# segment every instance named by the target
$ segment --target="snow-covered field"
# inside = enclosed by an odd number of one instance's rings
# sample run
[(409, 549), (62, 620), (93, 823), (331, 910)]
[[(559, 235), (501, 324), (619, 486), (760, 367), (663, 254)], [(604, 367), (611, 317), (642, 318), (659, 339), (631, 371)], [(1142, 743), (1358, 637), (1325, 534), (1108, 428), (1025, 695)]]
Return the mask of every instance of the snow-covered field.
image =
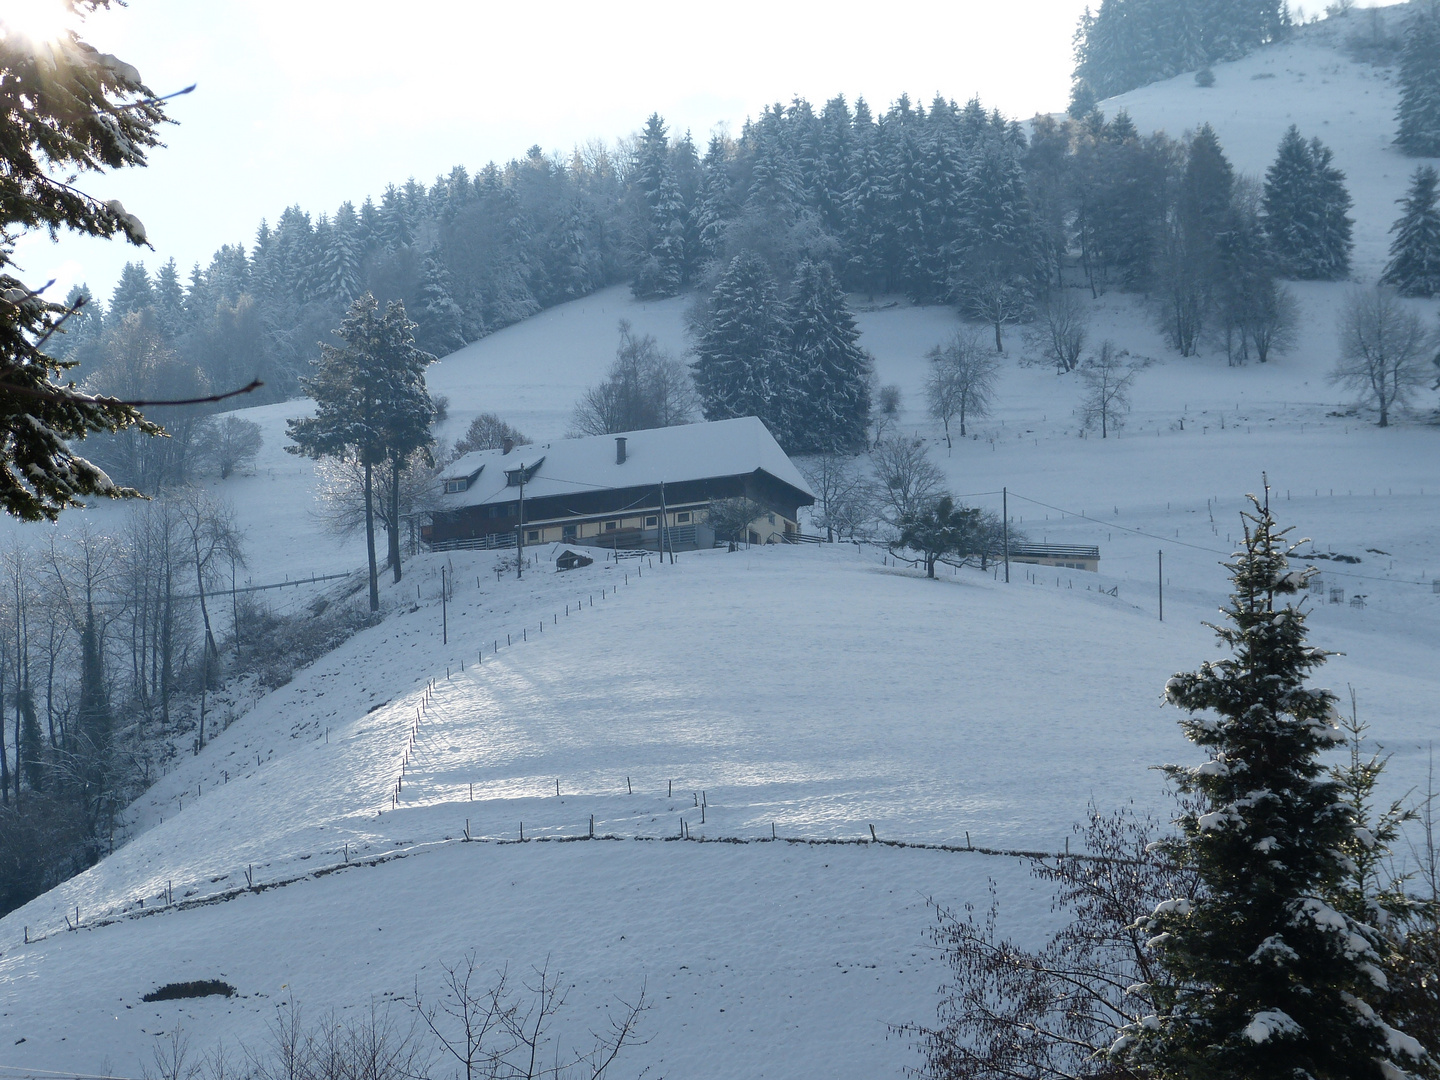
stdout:
[[(522, 581), (495, 578), (493, 554), (419, 556), (383, 595), (387, 617), (255, 704), (199, 756), (185, 759), (132, 808), (133, 838), (93, 869), (0, 921), (0, 1065), (138, 1077), (155, 1035), (183, 1024), (195, 1046), (260, 1037), (282, 1003), (346, 1011), (434, 986), (439, 966), (473, 948), (485, 969), (549, 964), (565, 972), (576, 1026), (644, 983), (653, 1002), (631, 1063), (661, 1077), (897, 1077), (916, 1057), (885, 1025), (930, 1018), (942, 971), (926, 940), (928, 901), (984, 903), (995, 878), (1007, 928), (1032, 941), (1051, 924), (1050, 900), (1016, 857), (866, 844), (798, 845), (785, 840), (886, 840), (1058, 851), (1088, 804), (1166, 810), (1154, 764), (1193, 757), (1158, 698), (1166, 676), (1216, 654), (1205, 620), (1221, 605), (1244, 497), (1268, 474), (1282, 522), (1356, 563), (1316, 562), (1347, 602), (1316, 596), (1311, 624), (1316, 643), (1339, 652), (1322, 674), (1326, 686), (1355, 688), (1374, 737), (1391, 755), (1386, 790), (1397, 795), (1424, 783), (1439, 696), (1440, 428), (1414, 416), (1385, 431), (1352, 414), (1326, 379), (1344, 285), (1304, 285), (1301, 346), (1270, 364), (1228, 368), (1221, 354), (1182, 360), (1167, 352), (1137, 299), (1111, 294), (1094, 303), (1095, 337), (1156, 362), (1139, 374), (1127, 427), (1109, 440), (1079, 437), (1075, 379), (1010, 362), (993, 413), (950, 451), (923, 411), (924, 353), (958, 325), (951, 310), (855, 300), (880, 381), (903, 387), (902, 431), (926, 436), (955, 493), (997, 511), (1008, 488), (1010, 513), (1031, 539), (1100, 545), (1102, 571), (960, 572), (933, 582), (853, 545), (684, 554), (674, 566), (622, 560), (557, 575), (542, 548)], [(1407, 164), (1380, 145), (1395, 94), (1384, 78), (1324, 50), (1295, 44), (1219, 68), (1212, 91), (1183, 78), (1124, 98), (1141, 129), (1212, 120), (1240, 169), (1261, 172), (1290, 117), (1329, 141), (1355, 185), (1361, 272), (1373, 276)], [(451, 439), (480, 411), (495, 411), (539, 441), (563, 436), (575, 398), (609, 366), (621, 317), (680, 353), (685, 299), (640, 305), (616, 288), (530, 319), (445, 358), (431, 373), (431, 389), (449, 396)], [(283, 452), (283, 421), (304, 406), (291, 402), (244, 411), (264, 427), (266, 445), (254, 474), (218, 484), (248, 531), (254, 581), (354, 569), (361, 546), (320, 533), (312, 515), (312, 466)], [(225, 977), (242, 997), (144, 1006), (139, 996), (164, 982)], [(441, 643), (440, 567), (457, 581)], [(1158, 621), (1158, 552), (1163, 551), (1165, 622)], [(83, 514), (104, 528), (117, 510)]]

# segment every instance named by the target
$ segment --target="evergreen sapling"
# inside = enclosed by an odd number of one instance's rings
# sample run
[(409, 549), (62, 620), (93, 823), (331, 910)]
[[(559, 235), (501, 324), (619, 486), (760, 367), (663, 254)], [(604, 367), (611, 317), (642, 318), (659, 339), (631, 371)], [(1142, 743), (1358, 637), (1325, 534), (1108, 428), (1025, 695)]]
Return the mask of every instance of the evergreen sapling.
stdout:
[(1181, 836), (1163, 843), (1172, 860), (1195, 867), (1201, 883), (1196, 897), (1164, 900), (1140, 923), (1170, 983), (1156, 998), (1156, 1013), (1135, 1017), (1108, 1051), (1112, 1061), (1156, 1077), (1195, 1080), (1224, 1077), (1398, 1080), (1427, 1059), (1419, 1042), (1387, 1024), (1372, 1005), (1386, 989), (1375, 928), (1330, 904), (1354, 869), (1345, 852), (1359, 826), (1342, 786), (1329, 775), (1319, 756), (1344, 741), (1332, 692), (1304, 685), (1329, 654), (1306, 643), (1304, 607), (1285, 600), (1302, 592), (1314, 569), (1291, 570), (1288, 557), (1294, 550), (1270, 512), (1267, 489), (1264, 503), (1251, 495), (1252, 510), (1244, 515), (1245, 545), (1229, 567), (1234, 585), (1224, 624), (1212, 627), (1232, 655), (1169, 679), (1164, 699), (1190, 714), (1180, 722), (1186, 737), (1211, 755), (1195, 767), (1171, 765), (1164, 769), (1182, 792), (1200, 796), (1201, 806), (1178, 817)]

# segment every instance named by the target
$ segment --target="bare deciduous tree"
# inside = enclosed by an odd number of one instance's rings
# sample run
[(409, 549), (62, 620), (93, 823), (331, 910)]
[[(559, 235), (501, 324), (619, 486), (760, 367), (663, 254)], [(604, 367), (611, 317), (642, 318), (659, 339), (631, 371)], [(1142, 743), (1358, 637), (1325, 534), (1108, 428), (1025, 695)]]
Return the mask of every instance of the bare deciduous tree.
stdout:
[(1088, 431), (1098, 424), (1102, 432), (1102, 438), (1108, 438), (1108, 430), (1121, 428), (1130, 407), (1129, 394), (1137, 369), (1135, 365), (1123, 363), (1122, 354), (1116, 352), (1112, 343), (1107, 341), (1102, 346), (1099, 354), (1088, 361), (1078, 370), (1086, 386), (1086, 394), (1081, 404), (1083, 427)]
[(1000, 370), (1000, 357), (983, 349), (976, 334), (961, 330), (943, 344), (934, 346), (926, 356), (932, 363), (926, 385), (926, 393), (931, 415), (943, 423), (948, 446), (953, 446), (950, 434), (950, 421), (958, 418), (961, 438), (966, 437), (966, 418), (988, 416)]
[(571, 426), (578, 435), (598, 435), (679, 425), (691, 422), (698, 408), (698, 400), (688, 368), (661, 348), (651, 334), (635, 335), (628, 321), (622, 320), (619, 326), (621, 339), (614, 362), (605, 381), (585, 391), (575, 408)]
[(889, 524), (898, 527), (900, 522), (920, 512), (940, 495), (944, 482), (943, 474), (930, 459), (926, 446), (918, 439), (897, 439), (886, 440), (877, 445), (870, 456), (884, 509), (883, 518)]
[(1072, 371), (1077, 366), (1088, 339), (1089, 321), (1088, 309), (1077, 290), (1054, 286), (1037, 306), (1035, 325), (1029, 333), (1029, 344), (1036, 349), (1045, 361), (1054, 364), (1060, 373)]
[(1246, 309), (1244, 327), (1255, 345), (1258, 362), (1266, 363), (1272, 353), (1281, 354), (1294, 348), (1298, 340), (1299, 306), (1292, 291), (1278, 282), (1268, 278), (1261, 283)]
[(900, 387), (896, 384), (888, 384), (880, 388), (875, 400), (872, 415), (872, 423), (874, 430), (874, 445), (878, 446), (882, 441), (886, 433), (897, 424), (902, 405), (902, 395)]
[(484, 985), (478, 977), (475, 952), (468, 952), (456, 965), (444, 965), (438, 1000), (427, 1004), (417, 984), (414, 1007), (424, 1027), (434, 1039), (442, 1055), (452, 1060), (465, 1080), (564, 1080), (571, 1077), (600, 1080), (625, 1048), (636, 1041), (639, 1018), (648, 1007), (643, 986), (634, 1004), (620, 1001), (618, 1014), (610, 1014), (608, 1032), (592, 1032), (588, 1049), (563, 1041), (551, 1030), (566, 1001), (559, 976), (546, 966), (535, 969), (532, 980), (523, 985), (523, 994), (512, 987), (508, 971), (500, 971), (493, 982)]
[(263, 439), (260, 426), (252, 421), (231, 415), (226, 415), (214, 420), (208, 420), (200, 425), (195, 438), (197, 456), (217, 469), (221, 479), (228, 479), (233, 472), (253, 465), (263, 445)]
[(455, 442), (453, 450), (456, 456), (479, 450), (502, 449), (507, 440), (516, 446), (529, 445), (532, 440), (493, 413), (481, 413), (473, 419), (465, 434)]
[(1339, 323), (1340, 358), (1329, 376), (1330, 381), (1355, 392), (1361, 404), (1378, 410), (1378, 427), (1388, 426), (1392, 410), (1405, 405), (1427, 380), (1429, 335), (1419, 317), (1390, 288), (1374, 287), (1353, 292), (1346, 302)]
[(733, 544), (749, 542), (749, 525), (765, 512), (764, 506), (746, 497), (714, 500), (707, 506), (705, 522), (714, 530), (716, 538)]
[(1027, 1078), (1054, 1080), (1131, 1075), (1106, 1066), (1104, 1055), (1119, 1027), (1134, 1017), (1154, 1012), (1154, 1001), (1166, 991), (1165, 977), (1137, 922), (1163, 900), (1195, 896), (1195, 875), (1151, 848), (1159, 830), (1153, 820), (1124, 811), (1106, 816), (1096, 814), (1076, 829), (1084, 854), (1061, 856), (1054, 864), (1037, 862), (1031, 872), (1057, 889), (1056, 907), (1070, 918), (1039, 950), (1030, 950), (1000, 935), (1000, 911), (992, 882), (990, 908), (980, 915), (969, 904), (961, 913), (939, 909), (933, 939), (944, 953), (949, 968), (934, 1027), (910, 1023), (894, 1030), (911, 1038), (926, 1060), (917, 1075), (928, 1080)]
[[(327, 529), (343, 536), (351, 535), (365, 526), (364, 468), (353, 454), (342, 457), (323, 459), (316, 463), (317, 478), (315, 518)], [(439, 454), (429, 461), (422, 452), (411, 455), (401, 473), (399, 491), (393, 507), (399, 514), (392, 522), (392, 501), (380, 499), (375, 505), (376, 518), (388, 532), (393, 529), (403, 530), (419, 514), (431, 508), (438, 496), (437, 478), (442, 470), (441, 466), (431, 463), (444, 460)]]
[(874, 485), (858, 466), (854, 458), (838, 454), (826, 454), (802, 460), (799, 467), (816, 495), (814, 518), (817, 525), (825, 529), (827, 541), (833, 542), (836, 536), (853, 538), (858, 530), (873, 517), (875, 498)]

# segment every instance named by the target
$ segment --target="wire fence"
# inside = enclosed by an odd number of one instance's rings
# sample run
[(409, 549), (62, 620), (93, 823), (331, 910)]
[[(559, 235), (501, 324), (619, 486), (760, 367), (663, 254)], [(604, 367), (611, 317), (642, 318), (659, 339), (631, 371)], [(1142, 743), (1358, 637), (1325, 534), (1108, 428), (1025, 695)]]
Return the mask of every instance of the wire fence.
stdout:
[[(772, 823), (771, 836), (747, 836), (693, 835), (682, 812), (676, 834), (662, 836), (595, 834), (593, 816), (588, 822), (584, 834), (525, 836), (523, 824), (518, 822), (515, 837), (473, 835), (468, 818), (458, 836), (366, 856), (353, 858), (347, 843), (342, 851), (315, 852), (315, 856), (342, 854), (340, 862), (269, 882), (256, 881), (252, 865), (243, 870), (246, 885), (199, 896), (184, 896), (176, 902), (171, 881), (157, 898), (163, 903), (146, 908), (144, 898), (118, 911), (111, 909), (95, 921), (82, 921), (82, 911), (77, 907), (73, 923), (67, 913), (63, 917), (68, 932), (106, 925), (115, 921), (220, 902), (248, 893), (260, 891), (322, 876), (350, 866), (373, 865), (451, 843), (559, 843), (579, 841), (677, 841), (726, 844), (783, 843), (809, 845), (878, 845), (889, 848), (927, 850), (1044, 860), (1100, 857), (1070, 854), (1068, 847), (1064, 853), (990, 847), (972, 844), (968, 834), (965, 846), (879, 838), (871, 824), (870, 835), (853, 838), (820, 838), (779, 835), (777, 825)], [(388, 807), (382, 806), (377, 813), (402, 809), (402, 797), (414, 754), (421, 740), (423, 726), (429, 717), (439, 676), (429, 679), (415, 702), (415, 712), (405, 730)], [(958, 498), (979, 498), (1004, 494), (1061, 514), (1111, 529), (1229, 558), (1233, 553), (1092, 517), (1082, 512), (1048, 503), (1009, 489), (991, 492), (969, 493)], [(595, 592), (577, 593), (573, 606), (569, 601), (552, 613), (552, 630), (560, 621), (595, 605)], [(924, 565), (924, 560), (906, 558), (891, 547), (852, 539), (855, 548), (874, 547), (883, 560), (914, 567)], [(493, 659), (503, 649), (527, 643), (532, 624), (521, 627), (517, 643), (515, 631), (506, 632), (503, 647), (499, 635), (492, 636), (488, 653)], [(653, 569), (653, 551), (610, 552), (618, 565), (620, 558), (633, 559), (636, 580), (641, 580), (645, 568)], [(1363, 580), (1422, 585), (1432, 582), (1339, 571), (1326, 566), (1324, 574)], [(301, 585), (350, 576), (343, 573), (251, 587), (251, 591)], [(620, 583), (602, 586), (598, 596), (602, 603), (614, 596), (621, 584), (630, 585), (630, 572), (627, 568)], [(24, 927), (24, 942), (41, 941), (59, 927), (32, 937), (29, 926)], [(476, 666), (483, 668), (487, 653), (482, 640), (475, 649)], [(941, 559), (940, 562), (958, 572), (970, 562)], [(1343, 590), (1330, 589), (1331, 603), (1344, 602)], [(542, 636), (546, 627), (543, 618), (534, 621), (533, 630)], [(458, 672), (466, 671), (466, 661), (463, 653), (458, 660)], [(1118, 597), (1118, 587), (1099, 590), (1105, 594)], [(447, 664), (445, 678), (451, 679), (456, 669)], [(805, 543), (823, 543), (820, 537), (806, 537)], [(1440, 578), (1433, 582), (1434, 592), (1440, 596)], [(1363, 606), (1363, 596), (1358, 605), (1352, 596), (1351, 606)], [(705, 806), (700, 805), (703, 825)], [(994, 563), (984, 569), (998, 569)], [(329, 728), (322, 735), (328, 741)], [(98, 1076), (91, 1080), (109, 1080)]]

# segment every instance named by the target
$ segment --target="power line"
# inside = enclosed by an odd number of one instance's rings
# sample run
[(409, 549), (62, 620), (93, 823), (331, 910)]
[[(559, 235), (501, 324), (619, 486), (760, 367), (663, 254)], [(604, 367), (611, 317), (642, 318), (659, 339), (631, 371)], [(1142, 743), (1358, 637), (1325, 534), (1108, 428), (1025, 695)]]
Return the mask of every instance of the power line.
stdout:
[(19, 1080), (28, 1077), (44, 1077), (65, 1078), (65, 1080), (136, 1080), (136, 1078), (71, 1072), (62, 1072), (37, 1068), (28, 1068), (0, 1065), (0, 1072), (12, 1075)]

